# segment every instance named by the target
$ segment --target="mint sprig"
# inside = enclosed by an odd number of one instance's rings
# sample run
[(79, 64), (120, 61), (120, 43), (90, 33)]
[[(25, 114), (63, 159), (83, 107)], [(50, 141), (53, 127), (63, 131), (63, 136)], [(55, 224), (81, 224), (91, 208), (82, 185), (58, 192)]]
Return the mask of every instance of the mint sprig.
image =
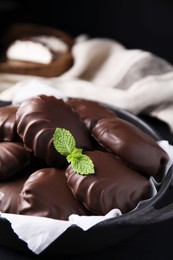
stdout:
[(95, 173), (94, 166), (94, 165), (91, 159), (86, 155), (82, 154), (82, 149), (77, 148), (76, 146), (76, 142), (72, 134), (67, 130), (63, 128), (56, 128), (54, 133), (53, 136), (53, 144), (55, 148), (61, 155), (65, 156), (69, 164), (70, 162), (73, 169), (75, 172), (83, 175), (87, 175)]

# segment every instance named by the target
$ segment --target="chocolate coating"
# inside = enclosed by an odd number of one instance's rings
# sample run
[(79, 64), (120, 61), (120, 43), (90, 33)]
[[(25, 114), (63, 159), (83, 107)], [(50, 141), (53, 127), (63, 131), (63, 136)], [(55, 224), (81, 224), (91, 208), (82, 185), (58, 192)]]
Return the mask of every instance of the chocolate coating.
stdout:
[(67, 220), (70, 215), (73, 214), (86, 215), (88, 212), (83, 205), (83, 204), (76, 200), (67, 184), (65, 174), (64, 176), (64, 171), (56, 168), (44, 168), (46, 169), (41, 169), (32, 174), (25, 183), (21, 192), (19, 196), (18, 204), (19, 214), (28, 215), (33, 215), (53, 218), (56, 219)]
[(18, 106), (9, 105), (9, 106), (0, 107), (0, 141), (12, 141), (19, 140), (19, 137), (17, 133), (16, 118), (16, 114), (18, 107)]
[(70, 164), (66, 170), (67, 182), (76, 198), (82, 201), (89, 210), (95, 214), (99, 214), (104, 215), (114, 208), (119, 208), (123, 214), (135, 208), (138, 203), (142, 200), (148, 198), (150, 190), (150, 184), (148, 180), (137, 172), (126, 165), (119, 159), (112, 155), (111, 153), (99, 151), (91, 151), (85, 153), (91, 158), (94, 164), (95, 168), (95, 174), (88, 175), (86, 176), (75, 173)]
[(16, 175), (12, 176), (12, 177), (0, 182), (0, 193), (4, 194), (2, 198), (0, 198), (0, 211), (6, 213), (10, 213), (17, 214), (18, 212), (18, 202), (17, 204), (18, 197), (23, 187), (23, 185), (27, 179), (29, 175), (29, 173), (25, 172), (25, 170), (18, 175)]
[(0, 180), (5, 179), (20, 171), (27, 165), (31, 162), (32, 158), (31, 153), (27, 151), (24, 147), (22, 143), (18, 142), (1, 142), (0, 145)]
[(113, 153), (118, 156), (132, 167), (138, 170), (142, 173), (150, 176), (154, 176), (158, 174), (163, 173), (166, 164), (168, 160), (168, 156), (164, 150), (148, 135), (140, 129), (134, 125), (122, 119), (118, 118), (109, 118), (105, 119), (102, 119), (96, 123), (95, 127), (92, 130), (92, 134), (97, 141), (109, 151)]
[(65, 165), (66, 161), (65, 157), (61, 156), (55, 149), (52, 142), (52, 137), (56, 127), (64, 128), (70, 131), (76, 140), (76, 144), (78, 148), (88, 149), (92, 149), (92, 143), (88, 132), (84, 124), (80, 119), (77, 113), (74, 112), (70, 106), (66, 104), (62, 99), (58, 99), (52, 96), (40, 95), (23, 102), (18, 110), (16, 115), (17, 125), (17, 130), (27, 148), (35, 153), (33, 154), (46, 161), (48, 164), (60, 167)]
[(84, 122), (86, 126), (89, 131), (93, 128), (95, 124), (99, 119), (104, 118), (116, 117), (116, 113), (102, 105), (95, 101), (80, 99), (70, 98), (67, 102), (79, 115)]

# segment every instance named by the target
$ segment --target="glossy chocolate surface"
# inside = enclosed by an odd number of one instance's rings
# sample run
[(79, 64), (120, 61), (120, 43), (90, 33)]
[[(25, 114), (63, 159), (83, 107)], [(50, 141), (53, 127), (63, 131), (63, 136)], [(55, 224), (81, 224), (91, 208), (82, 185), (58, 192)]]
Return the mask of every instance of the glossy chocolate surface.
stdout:
[(19, 140), (19, 137), (17, 133), (16, 124), (16, 114), (18, 107), (18, 106), (9, 105), (9, 106), (0, 107), (0, 141), (14, 141)]
[(52, 96), (40, 95), (25, 101), (24, 101), (17, 112), (16, 116), (17, 124), (17, 129), (18, 133), (21, 137), (27, 149), (33, 151), (35, 155), (44, 160), (49, 164), (60, 167), (64, 166), (66, 163), (66, 159), (57, 152), (54, 147), (52, 143), (52, 138), (56, 127), (64, 128), (70, 131), (75, 138), (77, 147), (89, 150), (93, 149), (91, 139), (87, 130), (84, 123), (80, 119), (77, 113), (73, 111), (71, 107), (65, 103), (62, 99), (58, 99)]
[(23, 187), (24, 182), (26, 181), (29, 175), (29, 174), (27, 171), (23, 170), (20, 174), (12, 176), (12, 177), (0, 182), (0, 193), (4, 194), (3, 195), (0, 199), (0, 211), (6, 213), (10, 213), (17, 214), (18, 212), (18, 197)]
[(94, 164), (95, 168), (95, 174), (88, 175), (86, 176), (75, 173), (70, 164), (66, 171), (67, 182), (75, 196), (84, 203), (84, 204), (92, 213), (104, 215), (114, 208), (119, 208), (123, 214), (135, 208), (139, 201), (145, 199), (149, 196), (150, 188), (150, 183), (146, 178), (130, 168), (117, 158), (110, 153), (106, 152), (98, 151), (91, 151), (86, 153), (92, 160)]
[(64, 170), (60, 170), (55, 168), (44, 168), (46, 169), (41, 169), (32, 174), (25, 183), (21, 192), (19, 196), (19, 214), (28, 215), (33, 215), (53, 218), (55, 219), (68, 220), (69, 215), (73, 214), (86, 215), (88, 212), (83, 205), (83, 204), (76, 200), (67, 184), (65, 175), (64, 174)]
[[(6, 212), (49, 217), (57, 219), (68, 219), (68, 216), (73, 213), (81, 215), (104, 215), (114, 208), (118, 208), (124, 213), (134, 209), (139, 202), (144, 199), (149, 198), (151, 189), (149, 179), (150, 174), (154, 176), (162, 173), (167, 159), (167, 155), (154, 140), (137, 127), (126, 121), (117, 117), (113, 112), (96, 102), (86, 100), (74, 99), (70, 99), (66, 102), (53, 96), (39, 95), (23, 102), (17, 111), (13, 111), (12, 119), (5, 114), (1, 121), (3, 122), (0, 131), (2, 131), (2, 136), (8, 133), (4, 129), (10, 129), (8, 136), (17, 130), (17, 134), (23, 142), (1, 142), (0, 149), (1, 150), (0, 157), (0, 189), (5, 195), (1, 200), (2, 211)], [(52, 142), (52, 137), (56, 127), (65, 128), (71, 132), (75, 139), (77, 148), (83, 148), (85, 153), (90, 156), (94, 163), (96, 173), (88, 176), (83, 176), (75, 173), (69, 165), (66, 171), (66, 178), (64, 173), (67, 166), (66, 158), (60, 155), (55, 149)], [(28, 164), (31, 165), (30, 178), (16, 178), (22, 172)], [(19, 192), (19, 212), (17, 208), (17, 203)], [(10, 195), (10, 188), (15, 190)], [(100, 151), (94, 150), (97, 146)], [(17, 185), (14, 189), (12, 185)]]
[(79, 115), (84, 122), (88, 130), (91, 130), (97, 121), (102, 118), (112, 118), (116, 117), (116, 113), (111, 110), (107, 108), (95, 101), (80, 99), (70, 98), (67, 102)]
[(165, 166), (168, 160), (168, 157), (166, 153), (152, 138), (137, 127), (130, 123), (122, 119), (118, 118), (108, 118), (104, 119), (100, 119), (92, 130), (92, 134), (97, 141), (109, 151), (110, 151), (114, 154), (119, 157), (134, 168), (138, 170), (142, 173), (150, 176), (154, 176), (158, 174), (163, 173)]
[(0, 145), (0, 180), (5, 179), (20, 171), (26, 166), (31, 163), (32, 157), (31, 153), (27, 151), (24, 147), (22, 143), (18, 142), (1, 142)]

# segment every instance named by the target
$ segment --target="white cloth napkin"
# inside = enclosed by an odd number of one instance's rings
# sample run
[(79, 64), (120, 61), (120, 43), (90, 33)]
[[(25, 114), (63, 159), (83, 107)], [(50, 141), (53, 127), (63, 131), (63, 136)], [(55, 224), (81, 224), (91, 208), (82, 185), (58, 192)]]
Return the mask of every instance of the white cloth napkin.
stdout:
[[(81, 216), (74, 214), (70, 216), (68, 221), (57, 220), (49, 218), (32, 216), (16, 215), (18, 214), (1, 213), (0, 216), (8, 220), (11, 224), (13, 231), (17, 234), (19, 238), (26, 242), (28, 246), (28, 248), (36, 254), (40, 254), (44, 250), (56, 239), (68, 229), (71, 225), (75, 225), (79, 227), (84, 231), (89, 229), (98, 223), (108, 219), (123, 215), (119, 209), (113, 209), (104, 216)], [(167, 141), (163, 140), (158, 143), (168, 154), (170, 159), (165, 170), (165, 177), (169, 169), (173, 163), (173, 146), (169, 145)], [(151, 184), (151, 194), (150, 199), (157, 194), (156, 186), (162, 184), (155, 181), (151, 176), (150, 180)], [(144, 201), (141, 201), (140, 203), (144, 203)]]
[[(48, 78), (50, 79), (29, 76), (6, 74), (0, 72), (0, 99), (18, 101), (17, 95), (20, 88), (26, 85), (26, 78), (29, 85), (29, 80), (35, 79), (34, 87), (36, 88), (40, 81), (57, 90), (61, 91), (62, 95), (71, 97), (90, 98), (88, 99), (99, 101), (125, 109), (135, 114), (140, 112), (144, 112), (156, 117), (166, 122), (173, 131), (173, 67), (166, 61), (146, 51), (140, 50), (128, 50), (115, 40), (99, 38), (90, 39), (86, 37), (78, 37), (72, 50), (74, 58), (74, 66), (60, 77)], [(31, 92), (26, 89), (28, 94)]]

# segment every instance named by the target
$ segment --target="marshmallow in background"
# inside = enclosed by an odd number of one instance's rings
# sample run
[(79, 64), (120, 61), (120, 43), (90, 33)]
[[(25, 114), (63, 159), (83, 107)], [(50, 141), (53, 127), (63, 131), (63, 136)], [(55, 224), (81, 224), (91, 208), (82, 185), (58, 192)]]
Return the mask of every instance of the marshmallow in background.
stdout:
[(53, 57), (53, 55), (49, 49), (45, 46), (42, 44), (38, 42), (34, 42), (30, 40), (16, 40), (8, 49), (6, 54), (8, 59), (11, 60), (25, 61), (30, 62), (34, 62), (44, 64), (48, 64), (52, 61)]

